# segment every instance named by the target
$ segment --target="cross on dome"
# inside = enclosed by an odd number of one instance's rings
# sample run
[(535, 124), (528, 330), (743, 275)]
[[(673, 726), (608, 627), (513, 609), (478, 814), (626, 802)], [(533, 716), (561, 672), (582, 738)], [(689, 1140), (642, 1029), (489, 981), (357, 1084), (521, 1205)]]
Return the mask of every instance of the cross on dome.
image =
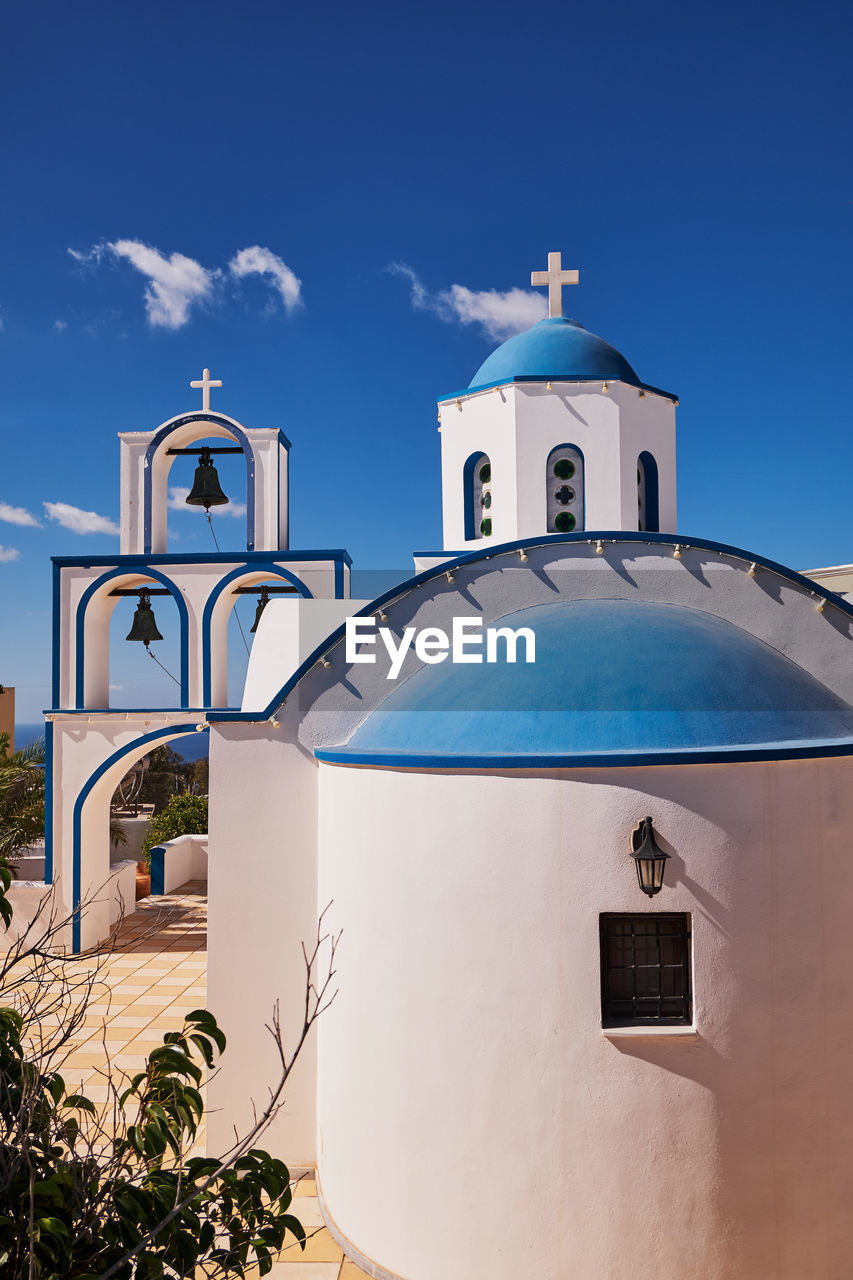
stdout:
[(203, 371), (203, 376), (201, 380), (195, 380), (190, 383), (191, 388), (202, 388), (203, 400), (202, 409), (206, 411), (210, 409), (210, 387), (216, 387), (221, 388), (223, 384), (221, 380), (211, 380), (209, 369), (205, 368)]
[(535, 286), (547, 286), (549, 293), (549, 318), (559, 318), (563, 316), (562, 301), (562, 290), (565, 285), (577, 284), (579, 280), (579, 270), (561, 270), (561, 252), (548, 252), (548, 271), (535, 271), (531, 273), (531, 284)]

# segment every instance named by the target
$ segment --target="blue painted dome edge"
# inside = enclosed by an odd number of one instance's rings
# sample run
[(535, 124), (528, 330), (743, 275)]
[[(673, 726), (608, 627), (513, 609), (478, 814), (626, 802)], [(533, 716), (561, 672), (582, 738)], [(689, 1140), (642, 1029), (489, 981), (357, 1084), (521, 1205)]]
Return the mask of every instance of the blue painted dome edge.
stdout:
[(319, 758), (355, 762), (486, 760), (518, 759), (522, 766), (536, 761), (650, 756), (756, 752), (764, 758), (793, 753), (809, 754), (821, 745), (853, 742), (853, 708), (789, 658), (735, 624), (705, 611), (678, 605), (613, 599), (557, 602), (524, 608), (491, 625), (531, 627), (536, 637), (536, 662), (458, 665), (449, 662), (422, 667), (391, 693), (354, 732), (347, 745), (318, 751)]

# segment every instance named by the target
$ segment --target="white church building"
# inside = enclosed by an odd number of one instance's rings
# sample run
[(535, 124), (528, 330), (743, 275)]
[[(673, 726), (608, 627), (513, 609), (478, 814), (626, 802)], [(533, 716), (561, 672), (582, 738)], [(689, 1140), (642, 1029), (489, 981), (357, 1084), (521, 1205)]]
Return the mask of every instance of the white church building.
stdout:
[[(122, 434), (120, 554), (55, 562), (53, 707), (49, 710), (49, 864), (69, 907), (100, 897), (77, 918), (72, 946), (92, 946), (110, 929), (108, 802), (122, 776), (150, 747), (206, 727), (210, 737), (208, 1001), (229, 1039), (221, 1070), (208, 1086), (210, 1150), (226, 1147), (277, 1078), (277, 1056), (265, 1026), (278, 1000), (285, 1031), (302, 1025), (305, 943), (315, 936), (319, 911), (340, 938), (335, 1000), (308, 1041), (266, 1145), (294, 1165), (315, 1165), (325, 1221), (345, 1252), (378, 1280), (848, 1280), (853, 1266), (853, 611), (843, 570), (805, 575), (731, 545), (676, 533), (676, 396), (646, 384), (616, 349), (562, 314), (562, 286), (577, 278), (549, 255), (549, 317), (492, 352), (467, 387), (439, 399), (444, 547), (415, 552), (415, 575), (373, 601), (350, 599), (350, 560), (343, 550), (290, 549), (287, 512), (288, 440), (212, 411), (206, 370), (202, 406), (148, 431)], [(158, 591), (175, 599), (182, 628), (178, 706), (110, 710), (108, 622), (120, 592), (138, 595), (137, 623)], [(216, 555), (189, 555), (169, 548), (166, 483), (175, 454), (194, 449), (205, 481), (219, 447), (244, 454), (247, 489), (245, 540)], [(240, 709), (227, 707), (227, 623), (238, 589), (278, 584), (259, 618)]]

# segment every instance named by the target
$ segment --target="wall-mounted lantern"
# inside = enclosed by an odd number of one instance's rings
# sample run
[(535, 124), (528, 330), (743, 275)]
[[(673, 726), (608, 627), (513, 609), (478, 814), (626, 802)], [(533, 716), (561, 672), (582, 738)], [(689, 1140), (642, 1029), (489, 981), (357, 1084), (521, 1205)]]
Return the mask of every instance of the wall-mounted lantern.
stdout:
[(651, 816), (640, 821), (637, 828), (632, 832), (632, 856), (636, 863), (639, 886), (649, 897), (653, 896), (662, 889), (666, 861), (670, 855), (660, 848), (655, 839)]

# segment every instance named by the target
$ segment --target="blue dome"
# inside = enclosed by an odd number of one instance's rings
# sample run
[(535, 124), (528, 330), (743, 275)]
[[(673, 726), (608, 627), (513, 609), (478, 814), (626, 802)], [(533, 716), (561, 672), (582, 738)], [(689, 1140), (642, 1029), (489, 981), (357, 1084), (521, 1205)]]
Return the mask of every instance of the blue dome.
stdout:
[(685, 606), (637, 601), (558, 601), (517, 611), (494, 625), (531, 628), (535, 635), (535, 662), (427, 665), (419, 669), (365, 720), (346, 746), (316, 751), (319, 759), (344, 763), (523, 767), (530, 764), (657, 763), (717, 759), (765, 759), (853, 752), (853, 708), (787, 657), (725, 619)]
[(507, 340), (486, 359), (470, 383), (471, 388), (524, 378), (545, 378), (575, 380), (618, 380), (641, 386), (638, 376), (621, 354), (607, 342), (586, 330), (573, 319), (549, 318), (541, 321), (530, 329)]

